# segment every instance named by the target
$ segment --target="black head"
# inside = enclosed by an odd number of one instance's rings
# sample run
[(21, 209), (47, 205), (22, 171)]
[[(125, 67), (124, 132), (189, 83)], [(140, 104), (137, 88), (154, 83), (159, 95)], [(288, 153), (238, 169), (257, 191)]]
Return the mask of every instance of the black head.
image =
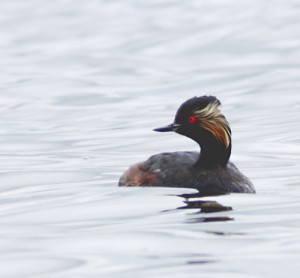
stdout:
[(203, 156), (207, 153), (209, 157), (205, 158), (207, 160), (216, 160), (220, 163), (225, 165), (228, 161), (231, 151), (231, 131), (228, 123), (223, 114), (221, 113), (220, 108), (221, 103), (215, 96), (203, 96), (201, 97), (195, 97), (188, 100), (180, 106), (177, 112), (173, 123), (165, 127), (155, 129), (153, 130), (161, 132), (170, 131), (175, 131), (175, 132), (186, 136), (194, 140), (200, 144), (201, 148), (201, 155)]

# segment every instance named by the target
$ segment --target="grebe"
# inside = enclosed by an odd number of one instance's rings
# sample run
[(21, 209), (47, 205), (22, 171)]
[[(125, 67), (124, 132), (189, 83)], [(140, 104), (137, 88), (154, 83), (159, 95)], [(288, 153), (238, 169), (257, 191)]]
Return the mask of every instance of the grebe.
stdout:
[(154, 129), (155, 131), (162, 132), (174, 131), (182, 135), (189, 137), (199, 144), (201, 149), (200, 154), (196, 152), (179, 152), (163, 153), (151, 156), (148, 160), (131, 166), (121, 177), (119, 181), (119, 186), (153, 186), (170, 187), (193, 188), (197, 189), (201, 195), (220, 194), (224, 194), (232, 192), (247, 193), (255, 193), (254, 187), (250, 180), (240, 172), (236, 166), (229, 160), (231, 153), (231, 130), (226, 119), (220, 110), (220, 102), (215, 96), (203, 96), (189, 99), (180, 106), (177, 112), (173, 123), (165, 127)]

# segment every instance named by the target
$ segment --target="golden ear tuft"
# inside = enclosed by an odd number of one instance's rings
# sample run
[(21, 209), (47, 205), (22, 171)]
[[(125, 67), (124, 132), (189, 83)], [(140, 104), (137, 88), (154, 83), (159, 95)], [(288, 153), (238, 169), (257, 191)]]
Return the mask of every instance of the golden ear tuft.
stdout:
[(229, 125), (227, 121), (220, 111), (220, 104), (216, 101), (211, 103), (210, 103), (204, 108), (200, 110), (197, 110), (193, 111), (193, 115), (194, 115), (199, 119), (199, 123), (201, 127), (202, 127), (214, 135), (217, 140), (227, 148), (229, 147), (231, 138), (231, 133)]

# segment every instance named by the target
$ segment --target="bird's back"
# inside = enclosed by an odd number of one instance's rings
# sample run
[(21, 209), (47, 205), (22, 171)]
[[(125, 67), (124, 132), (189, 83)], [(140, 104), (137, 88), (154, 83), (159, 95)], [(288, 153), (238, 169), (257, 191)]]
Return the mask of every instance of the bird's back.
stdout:
[(208, 169), (195, 164), (200, 154), (196, 152), (172, 152), (154, 155), (144, 162), (131, 166), (128, 171), (126, 171), (120, 179), (119, 185), (132, 186), (153, 186), (174, 187), (193, 188), (198, 189), (200, 193), (207, 194), (222, 194), (231, 192), (250, 193), (254, 193), (255, 191), (252, 184), (236, 167), (233, 163), (229, 162), (226, 167), (218, 166)]

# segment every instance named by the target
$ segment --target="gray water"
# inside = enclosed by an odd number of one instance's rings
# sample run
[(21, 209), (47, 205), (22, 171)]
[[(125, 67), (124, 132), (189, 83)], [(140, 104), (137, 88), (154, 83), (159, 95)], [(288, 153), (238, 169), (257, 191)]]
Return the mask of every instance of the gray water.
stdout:
[[(300, 269), (300, 132), (299, 127), (300, 89), (300, 1), (256, 1), (171, 1), (167, 0), (143, 1), (7, 0), (1, 0), (0, 5), (0, 55), (1, 59), (0, 84), (0, 259), (1, 277), (202, 277), (252, 278), (257, 277), (298, 277)], [(234, 194), (223, 196), (202, 198), (201, 201), (215, 201), (224, 206), (230, 206), (233, 210), (205, 213), (198, 208), (176, 209), (186, 206), (185, 199), (177, 195), (195, 192), (189, 189), (159, 188), (117, 188), (118, 178), (130, 164), (144, 160), (152, 154), (166, 151), (197, 150), (197, 144), (176, 134), (161, 134), (153, 132), (153, 128), (171, 123), (178, 106), (188, 97), (214, 94), (223, 102), (223, 110), (233, 129), (233, 149), (232, 160), (255, 184), (257, 194)]]

